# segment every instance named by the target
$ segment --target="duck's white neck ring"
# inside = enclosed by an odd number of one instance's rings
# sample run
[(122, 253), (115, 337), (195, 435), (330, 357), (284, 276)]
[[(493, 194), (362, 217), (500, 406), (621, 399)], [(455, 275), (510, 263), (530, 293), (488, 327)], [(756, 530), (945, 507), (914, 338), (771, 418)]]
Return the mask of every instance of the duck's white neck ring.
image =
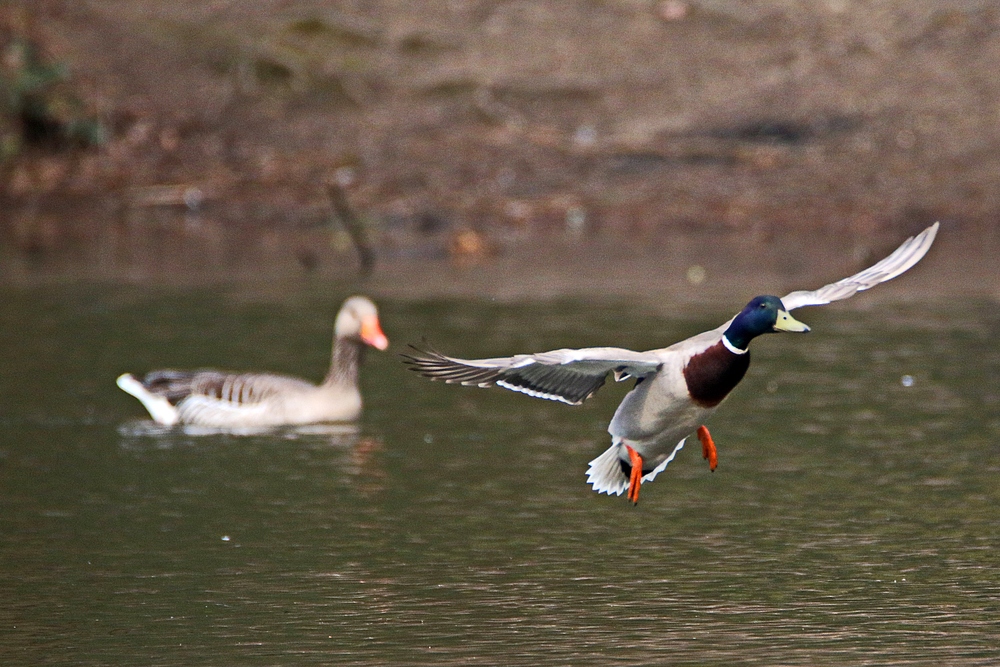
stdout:
[(741, 349), (732, 344), (724, 334), (721, 339), (723, 344), (731, 353), (738, 355), (742, 355), (747, 353), (749, 349)]

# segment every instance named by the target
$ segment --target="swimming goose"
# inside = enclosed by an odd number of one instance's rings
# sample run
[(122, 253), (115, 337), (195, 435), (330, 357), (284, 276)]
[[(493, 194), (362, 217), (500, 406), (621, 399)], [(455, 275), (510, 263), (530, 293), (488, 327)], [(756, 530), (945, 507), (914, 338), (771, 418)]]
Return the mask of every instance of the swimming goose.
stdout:
[(416, 353), (402, 356), (411, 369), (431, 379), (477, 387), (498, 386), (539, 398), (578, 405), (595, 393), (605, 382), (610, 372), (616, 381), (635, 378), (635, 387), (624, 397), (608, 427), (613, 443), (602, 455), (589, 462), (588, 481), (596, 492), (619, 495), (628, 490), (628, 499), (637, 504), (641, 483), (652, 481), (678, 453), (695, 429), (711, 471), (717, 466), (717, 448), (704, 422), (742, 379), (750, 364), (749, 343), (758, 335), (775, 332), (809, 332), (809, 327), (789, 315), (794, 309), (839, 301), (896, 277), (917, 264), (931, 247), (939, 226), (937, 222), (914, 237), (909, 238), (885, 259), (854, 275), (812, 291), (794, 291), (783, 297), (756, 296), (734, 317), (714, 330), (704, 332), (665, 348), (642, 352), (610, 347), (559, 350), (508, 357), (471, 360), (449, 357), (432, 350), (415, 349)]
[(209, 369), (197, 370), (158, 370), (150, 372), (140, 382), (127, 372), (116, 379), (118, 386), (139, 400), (157, 423), (165, 425), (185, 424), (218, 428), (253, 428), (355, 420), (360, 416), (362, 401), (357, 384), (360, 364), (365, 344), (383, 351), (389, 343), (381, 328), (375, 304), (366, 297), (354, 296), (344, 302), (336, 318), (331, 366), (323, 382), (318, 385), (294, 377), (268, 373), (236, 373)]

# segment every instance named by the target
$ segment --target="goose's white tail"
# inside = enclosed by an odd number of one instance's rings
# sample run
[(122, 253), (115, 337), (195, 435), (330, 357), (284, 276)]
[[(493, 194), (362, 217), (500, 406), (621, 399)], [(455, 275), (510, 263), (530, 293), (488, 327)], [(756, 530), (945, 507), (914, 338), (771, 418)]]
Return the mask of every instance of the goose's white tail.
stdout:
[(179, 411), (163, 397), (150, 392), (137, 380), (129, 372), (117, 377), (117, 384), (122, 390), (138, 399), (147, 410), (155, 422), (167, 426), (173, 426), (179, 421)]
[[(629, 478), (622, 469), (620, 452), (623, 445), (620, 441), (616, 441), (602, 454), (590, 462), (587, 472), (587, 482), (592, 485), (594, 491), (611, 495), (620, 495), (628, 488)], [(659, 473), (663, 471), (685, 444), (687, 438), (683, 438), (675, 447), (668, 457), (659, 464), (651, 471), (643, 476), (641, 481), (645, 483), (653, 480)]]

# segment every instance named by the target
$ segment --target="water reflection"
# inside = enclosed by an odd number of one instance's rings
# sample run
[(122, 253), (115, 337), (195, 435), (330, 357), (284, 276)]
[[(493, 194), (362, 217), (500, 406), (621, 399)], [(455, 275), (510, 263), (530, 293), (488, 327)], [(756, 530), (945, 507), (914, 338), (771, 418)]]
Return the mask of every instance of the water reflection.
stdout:
[(265, 436), (272, 439), (293, 440), (316, 437), (320, 439), (327, 435), (331, 444), (340, 445), (353, 443), (359, 437), (360, 427), (356, 422), (342, 423), (320, 423), (278, 428), (264, 427), (218, 428), (185, 424), (177, 427), (165, 426), (149, 420), (133, 420), (123, 423), (117, 430), (125, 441), (132, 439), (151, 439), (161, 442), (169, 442), (173, 435), (186, 436), (186, 439), (208, 436)]
[(118, 427), (119, 443), (123, 450), (138, 452), (148, 449), (169, 449), (177, 447), (217, 446), (221, 442), (228, 442), (234, 446), (242, 446), (250, 438), (249, 446), (254, 446), (254, 439), (264, 447), (271, 447), (278, 443), (296, 443), (298, 453), (309, 452), (318, 456), (333, 455), (336, 459), (333, 465), (340, 472), (340, 476), (354, 487), (361, 495), (370, 496), (384, 491), (388, 475), (382, 466), (384, 443), (380, 437), (363, 434), (358, 423), (337, 423), (313, 424), (279, 428), (255, 428), (221, 429), (190, 425), (171, 427), (161, 425), (147, 419), (126, 421)]
[[(9, 664), (543, 664), (606, 665), (609, 660), (643, 664), (991, 664), (997, 660), (1000, 565), (996, 562), (1000, 421), (997, 417), (1000, 319), (994, 308), (946, 305), (809, 314), (811, 337), (761, 341), (748, 377), (711, 424), (720, 450), (720, 469), (710, 474), (696, 449), (686, 448), (635, 507), (592, 493), (583, 481), (587, 461), (608, 445), (604, 427), (625, 388), (610, 387), (577, 409), (512, 394), (435, 385), (411, 376), (391, 355), (371, 355), (363, 380), (367, 412), (353, 429), (314, 427), (234, 435), (153, 427), (113, 384), (119, 370), (179, 352), (212, 359), (236, 347), (242, 362), (305, 375), (325, 358), (323, 305), (336, 308), (338, 295), (303, 295), (277, 307), (247, 306), (218, 294), (161, 294), (118, 307), (123, 295), (53, 291), (13, 300), (2, 318), (45, 335), (6, 333), (0, 392), (0, 578), (7, 596), (0, 612)], [(720, 317), (714, 312), (637, 317), (627, 307), (569, 304), (389, 303), (383, 305), (387, 329), (424, 332), (433, 343), (470, 356), (613, 342), (643, 350), (703, 329)], [(152, 316), (165, 342), (160, 350), (135, 346), (151, 337), (136, 324)], [(254, 338), (257, 324), (285, 318), (280, 341)], [(212, 331), (221, 314), (233, 329)]]

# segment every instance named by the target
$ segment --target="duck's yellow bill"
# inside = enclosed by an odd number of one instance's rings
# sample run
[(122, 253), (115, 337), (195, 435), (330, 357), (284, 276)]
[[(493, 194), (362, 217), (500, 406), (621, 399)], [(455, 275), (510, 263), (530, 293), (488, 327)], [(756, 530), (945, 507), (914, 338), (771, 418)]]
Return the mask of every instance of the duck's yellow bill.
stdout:
[(805, 324), (792, 317), (787, 311), (779, 309), (776, 322), (773, 329), (778, 332), (809, 332), (810, 328)]

